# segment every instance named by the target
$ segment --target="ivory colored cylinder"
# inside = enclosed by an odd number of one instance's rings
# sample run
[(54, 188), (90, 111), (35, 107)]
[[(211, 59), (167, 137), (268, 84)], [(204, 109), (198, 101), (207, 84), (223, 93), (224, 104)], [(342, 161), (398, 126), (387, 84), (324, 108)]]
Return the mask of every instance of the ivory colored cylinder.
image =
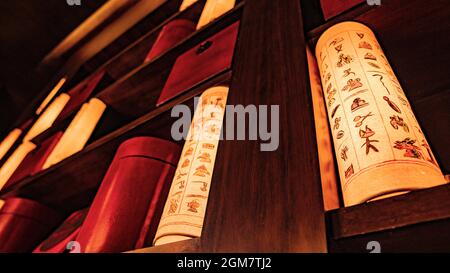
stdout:
[(30, 142), (25, 142), (16, 148), (16, 149), (0, 168), (0, 189), (2, 189), (4, 185), (5, 185), (16, 170), (25, 158), (30, 152), (36, 148), (36, 145)]
[(367, 26), (356, 22), (344, 22), (335, 25), (324, 32), (319, 39), (316, 46), (316, 56), (320, 72), (339, 172), (344, 203), (348, 206), (407, 192), (412, 190), (436, 186), (446, 183), (442, 173), (419, 125), (404, 92), (374, 34)]
[(62, 111), (71, 98), (68, 94), (63, 93), (57, 97), (45, 110), (39, 117), (33, 125), (25, 136), (23, 141), (28, 141), (32, 139), (52, 126), (54, 122)]
[(0, 144), (0, 160), (1, 160), (13, 145), (22, 133), (22, 130), (18, 128), (16, 128), (10, 132)]
[(233, 8), (235, 4), (236, 0), (207, 0), (197, 25), (197, 29), (199, 29), (206, 25), (227, 12)]
[(184, 0), (180, 6), (179, 11), (183, 11), (184, 10), (199, 0)]
[(47, 159), (42, 168), (45, 169), (59, 162), (83, 149), (89, 139), (101, 117), (106, 108), (106, 104), (96, 98), (92, 98), (89, 102), (84, 104), (69, 125), (64, 134)]
[(200, 237), (202, 230), (208, 199), (213, 171), (219, 140), (228, 91), (228, 87), (220, 86), (213, 87), (205, 91), (200, 98), (182, 152), (162, 215), (154, 240), (154, 245), (160, 245), (173, 242), (180, 241), (191, 238)]

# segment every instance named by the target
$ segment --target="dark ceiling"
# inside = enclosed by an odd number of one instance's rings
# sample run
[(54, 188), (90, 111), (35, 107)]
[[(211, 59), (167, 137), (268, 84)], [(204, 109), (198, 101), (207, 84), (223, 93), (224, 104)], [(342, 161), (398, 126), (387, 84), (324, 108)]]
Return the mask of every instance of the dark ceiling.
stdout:
[(21, 0), (19, 1), (0, 1), (0, 10), (2, 14), (0, 18), (0, 64), (1, 68), (0, 79), (0, 137), (5, 135), (20, 115), (21, 111), (29, 106), (34, 97), (42, 90), (31, 81), (37, 66), (44, 56), (48, 53), (67, 35), (107, 0), (81, 0), (81, 6), (69, 6), (65, 0)]

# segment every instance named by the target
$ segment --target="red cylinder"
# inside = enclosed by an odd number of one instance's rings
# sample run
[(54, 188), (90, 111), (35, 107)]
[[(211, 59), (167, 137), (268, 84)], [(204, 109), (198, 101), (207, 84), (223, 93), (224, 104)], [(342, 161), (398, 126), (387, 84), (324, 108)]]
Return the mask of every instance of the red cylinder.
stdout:
[(89, 208), (84, 208), (86, 209), (79, 210), (71, 214), (58, 228), (33, 251), (33, 253), (62, 253), (68, 251), (67, 246), (70, 241), (74, 241), (78, 235), (81, 227), (85, 219), (88, 212)]
[(161, 30), (158, 36), (151, 49), (146, 57), (144, 62), (150, 61), (163, 53), (167, 50), (171, 48), (190, 34), (194, 32), (196, 28), (195, 23), (185, 19), (176, 19), (166, 24)]
[(172, 180), (181, 149), (178, 144), (152, 137), (137, 137), (128, 140), (120, 145), (98, 191), (77, 239), (81, 247), (81, 252), (121, 252), (134, 249), (141, 233), (146, 234), (145, 230), (153, 230), (143, 227), (144, 224), (157, 227), (159, 221), (145, 221), (150, 218), (149, 212), (152, 206), (159, 206), (152, 214), (156, 215), (161, 213), (170, 184)]
[(54, 210), (37, 202), (31, 200), (20, 198), (7, 198), (4, 204), (0, 211), (0, 252), (30, 252), (44, 239), (48, 236), (55, 227), (59, 224), (62, 219), (61, 215)]

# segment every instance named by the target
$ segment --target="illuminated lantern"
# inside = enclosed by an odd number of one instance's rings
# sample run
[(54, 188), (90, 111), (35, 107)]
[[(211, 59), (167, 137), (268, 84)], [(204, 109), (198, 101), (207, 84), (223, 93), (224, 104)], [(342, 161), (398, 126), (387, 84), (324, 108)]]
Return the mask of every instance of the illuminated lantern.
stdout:
[(88, 103), (83, 104), (81, 108), (67, 128), (60, 140), (47, 159), (43, 166), (43, 170), (82, 150), (89, 139), (97, 124), (106, 108), (106, 105), (100, 100), (96, 98), (92, 98)]
[(57, 133), (45, 140), (36, 147), (33, 151), (29, 152), (5, 185), (5, 188), (9, 187), (13, 185), (17, 182), (24, 178), (35, 174), (42, 170), (43, 164), (58, 142), (63, 134), (62, 132), (57, 132)]
[(413, 113), (410, 105), (391, 67), (374, 34), (368, 27), (356, 22), (344, 22), (331, 27), (322, 34), (316, 45), (316, 57), (318, 62), (333, 140), (344, 202), (347, 206), (398, 194), (417, 189), (435, 186), (446, 183), (425, 137)]
[(207, 0), (197, 25), (197, 29), (199, 29), (206, 25), (227, 12), (233, 8), (235, 4), (236, 0)]
[(3, 206), (0, 210), (0, 252), (30, 252), (61, 222), (61, 215), (54, 210), (41, 204), (31, 200), (20, 198), (6, 198)]
[(180, 6), (179, 11), (183, 11), (184, 10), (199, 0), (184, 0)]
[(231, 68), (232, 60), (240, 22), (236, 22), (202, 42), (178, 57), (173, 67), (161, 93), (157, 101), (158, 106), (181, 94), (205, 80), (215, 76), (227, 69)]
[(67, 80), (66, 76), (65, 78), (64, 76), (55, 86), (43, 101), (36, 111), (36, 114), (39, 115), (53, 98), (58, 92), (62, 87)]
[(202, 230), (210, 188), (214, 165), (219, 142), (228, 91), (228, 87), (220, 86), (210, 88), (203, 93), (197, 106), (190, 129), (181, 154), (164, 209), (154, 241), (154, 245), (159, 245), (191, 238), (200, 237)]
[(75, 241), (77, 236), (84, 221), (88, 212), (89, 208), (84, 209), (80, 210), (73, 213), (46, 239), (32, 252), (35, 253), (62, 253), (68, 251), (67, 248), (69, 241)]
[(152, 60), (174, 46), (183, 39), (195, 31), (195, 24), (189, 20), (181, 19), (177, 19), (170, 22), (162, 28), (154, 44), (145, 59), (145, 63)]
[(23, 141), (29, 141), (52, 126), (54, 122), (62, 111), (70, 99), (70, 95), (63, 93), (57, 97), (45, 110), (39, 117), (33, 125), (25, 136)]
[(24, 159), (30, 152), (36, 148), (36, 145), (30, 142), (25, 142), (16, 148), (16, 149), (7, 160), (0, 169), (0, 189), (2, 189), (4, 185), (5, 185)]
[(136, 137), (126, 141), (120, 145), (95, 197), (84, 223), (76, 240), (80, 243), (82, 252), (121, 252), (134, 249), (141, 234), (148, 236), (155, 233), (158, 222), (161, 215), (164, 203), (159, 201), (166, 197), (173, 176), (180, 152), (180, 146), (169, 141), (152, 137)]
[(1, 160), (18, 139), (22, 132), (22, 130), (18, 128), (16, 128), (10, 132), (0, 144), (0, 160)]

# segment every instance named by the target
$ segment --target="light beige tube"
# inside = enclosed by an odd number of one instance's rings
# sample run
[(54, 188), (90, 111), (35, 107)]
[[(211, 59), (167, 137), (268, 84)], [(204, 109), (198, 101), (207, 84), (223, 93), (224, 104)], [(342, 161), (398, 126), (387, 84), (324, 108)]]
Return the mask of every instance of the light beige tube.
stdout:
[(0, 144), (0, 160), (1, 160), (13, 145), (17, 140), (21, 134), (23, 130), (16, 128), (9, 133)]
[(192, 121), (189, 131), (174, 177), (171, 187), (157, 231), (154, 240), (154, 245), (159, 245), (183, 240), (196, 237), (200, 237), (206, 210), (213, 171), (223, 120), (228, 91), (228, 87), (218, 86), (206, 90), (201, 96)]
[(323, 33), (316, 45), (316, 55), (324, 92), (339, 171), (344, 203), (348, 206), (417, 189), (435, 186), (446, 183), (407, 99), (373, 32), (363, 24), (352, 22), (344, 22), (333, 26)]
[(81, 108), (67, 128), (60, 140), (51, 153), (44, 164), (42, 169), (45, 169), (57, 163), (83, 149), (89, 139), (102, 115), (106, 108), (106, 105), (100, 100), (96, 98), (92, 98), (88, 103), (83, 104)]
[(29, 153), (36, 148), (36, 145), (30, 142), (25, 142), (18, 146), (17, 148), (5, 162), (0, 169), (0, 189), (2, 189), (12, 175), (19, 166), (24, 159), (28, 154)]
[(227, 12), (233, 8), (235, 4), (236, 0), (207, 0), (197, 25), (197, 29), (199, 29), (206, 25)]
[(179, 11), (182, 11), (186, 9), (193, 4), (199, 0), (184, 0), (180, 6)]

